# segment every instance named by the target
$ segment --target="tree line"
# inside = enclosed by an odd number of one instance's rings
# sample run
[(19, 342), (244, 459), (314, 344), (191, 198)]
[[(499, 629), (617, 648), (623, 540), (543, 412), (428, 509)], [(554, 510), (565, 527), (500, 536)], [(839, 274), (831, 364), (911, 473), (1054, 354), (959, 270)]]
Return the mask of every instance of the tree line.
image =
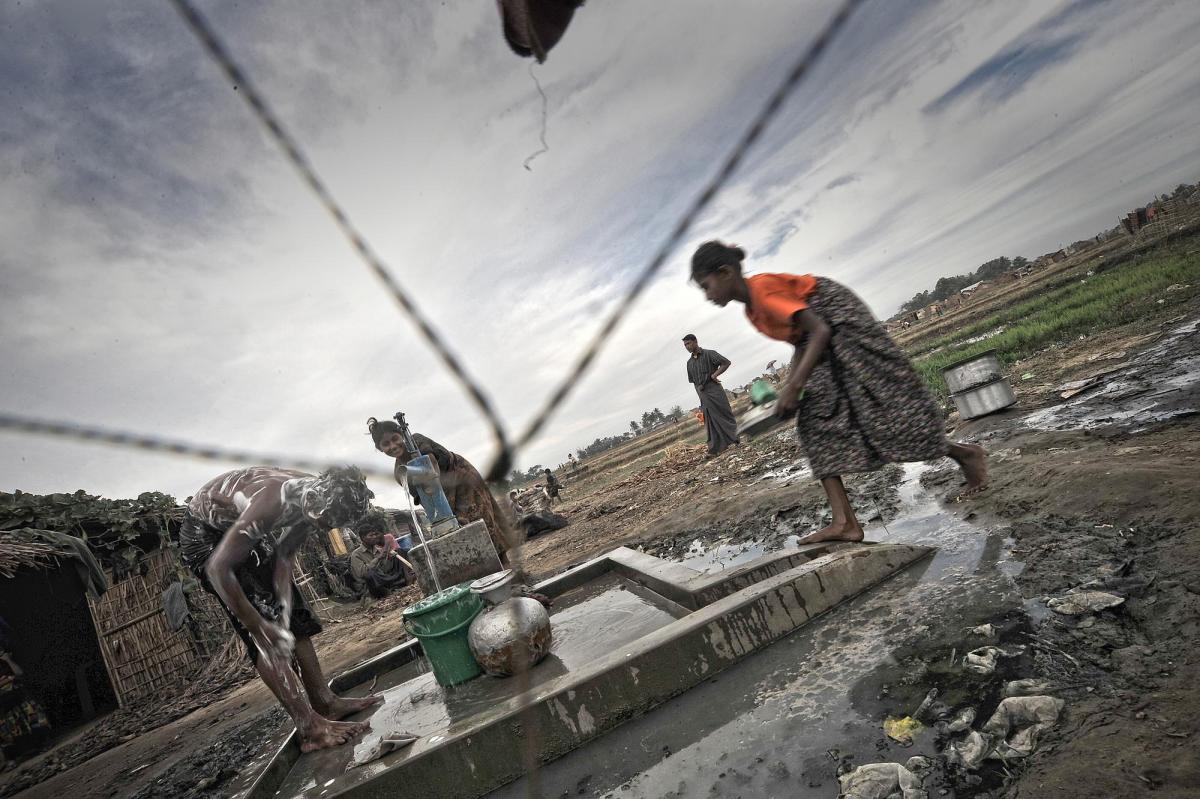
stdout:
[(975, 283), (996, 278), (1008, 272), (1020, 269), (1028, 264), (1028, 260), (1020, 256), (1011, 259), (1002, 255), (979, 266), (975, 271), (966, 274), (939, 278), (932, 290), (919, 292), (901, 306), (901, 312), (912, 312), (941, 301)]

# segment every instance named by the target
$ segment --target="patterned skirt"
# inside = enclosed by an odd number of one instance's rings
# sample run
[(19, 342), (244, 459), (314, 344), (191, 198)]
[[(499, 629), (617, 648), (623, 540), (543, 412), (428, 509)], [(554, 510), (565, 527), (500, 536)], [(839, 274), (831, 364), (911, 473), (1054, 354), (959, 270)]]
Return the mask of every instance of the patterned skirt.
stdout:
[(479, 520), (484, 521), (499, 555), (503, 556), (507, 550), (521, 542), (500, 510), (484, 479), (474, 467), (463, 461), (448, 474), (443, 472), (440, 480), (450, 506), (459, 522), (464, 525)]
[(808, 307), (832, 328), (831, 341), (807, 381), (797, 416), (798, 435), (816, 478), (877, 470), (887, 463), (930, 460), (947, 455), (949, 445), (943, 429), (943, 416), (926, 385), (909, 360), (863, 302), (851, 290), (828, 278), (819, 278)]

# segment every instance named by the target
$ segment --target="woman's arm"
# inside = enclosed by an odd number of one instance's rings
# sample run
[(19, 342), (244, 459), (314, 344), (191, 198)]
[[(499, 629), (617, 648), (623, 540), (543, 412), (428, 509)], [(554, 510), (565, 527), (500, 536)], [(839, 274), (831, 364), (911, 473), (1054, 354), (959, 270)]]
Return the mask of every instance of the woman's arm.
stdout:
[(780, 398), (777, 403), (777, 412), (782, 416), (790, 415), (798, 405), (799, 396), (812, 370), (827, 346), (832, 332), (830, 326), (819, 316), (808, 308), (795, 313), (792, 318), (793, 326), (797, 337), (805, 336), (804, 346), (795, 346), (787, 380), (781, 390)]

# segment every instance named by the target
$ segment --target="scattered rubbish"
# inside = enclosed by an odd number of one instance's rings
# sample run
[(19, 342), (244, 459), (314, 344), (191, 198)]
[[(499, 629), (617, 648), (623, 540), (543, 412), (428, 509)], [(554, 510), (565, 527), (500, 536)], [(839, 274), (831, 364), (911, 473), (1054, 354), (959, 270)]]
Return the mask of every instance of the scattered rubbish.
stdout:
[(920, 719), (937, 697), (939, 692), (937, 688), (932, 688), (927, 694), (915, 711), (911, 714), (913, 719)]
[(912, 757), (903, 765), (896, 763), (876, 763), (860, 766), (849, 773), (839, 777), (841, 799), (890, 799), (895, 796), (904, 799), (926, 799), (928, 794), (923, 788), (924, 773), (930, 768), (929, 759), (922, 757)]
[(1053, 684), (1046, 680), (1030, 679), (1018, 679), (1006, 683), (1004, 687), (1003, 692), (1005, 697), (1012, 697), (1031, 696), (1044, 694), (1048, 691), (1053, 689)]
[(951, 762), (969, 770), (977, 769), (983, 762), (991, 750), (991, 743), (989, 739), (978, 731), (971, 731), (962, 741), (952, 742), (946, 752), (947, 759)]
[(1056, 724), (1064, 704), (1063, 700), (1048, 696), (1024, 696), (1005, 698), (983, 728), (983, 732), (993, 737), (995, 745), (989, 757), (1000, 760), (1026, 757), (1034, 751), (1040, 733)]
[(1034, 373), (1030, 372), (1026, 372), (1021, 375), (1020, 378), (1023, 381), (1029, 380), (1035, 377)]
[(1124, 598), (1110, 593), (1099, 591), (1083, 591), (1048, 600), (1047, 606), (1050, 610), (1062, 615), (1081, 615), (1087, 613), (1094, 613), (1123, 604)]
[(899, 718), (890, 717), (884, 720), (883, 725), (884, 732), (888, 737), (904, 746), (911, 746), (913, 742), (913, 737), (925, 727), (921, 722), (910, 716)]
[(950, 733), (957, 733), (969, 730), (975, 719), (977, 714), (975, 708), (971, 707), (967, 707), (957, 713), (946, 726), (946, 731)]
[(1022, 646), (1011, 653), (994, 646), (985, 646), (971, 651), (964, 656), (964, 667), (973, 672), (986, 675), (994, 672), (999, 657), (1014, 657), (1025, 650)]
[(362, 766), (374, 761), (396, 750), (412, 744), (418, 740), (419, 736), (404, 732), (392, 732), (370, 742), (365, 742), (356, 749), (350, 768)]
[(985, 638), (991, 639), (996, 637), (996, 630), (993, 624), (988, 623), (973, 628), (969, 631), (975, 635), (981, 636)]

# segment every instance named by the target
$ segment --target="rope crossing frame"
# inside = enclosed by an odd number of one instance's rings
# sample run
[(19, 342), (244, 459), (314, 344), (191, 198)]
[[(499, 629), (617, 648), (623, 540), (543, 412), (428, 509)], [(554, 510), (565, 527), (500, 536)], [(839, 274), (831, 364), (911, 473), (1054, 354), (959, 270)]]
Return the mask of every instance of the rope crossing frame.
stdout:
[[(513, 464), (516, 453), (535, 439), (591, 366), (614, 331), (696, 221), (735, 172), (790, 95), (794, 94), (864, 0), (844, 0), (767, 100), (714, 175), (706, 183), (564, 377), (514, 443), (509, 440), (505, 426), (480, 383), (474, 379), (411, 296), (390, 271), (335, 198), (310, 161), (206, 19), (186, 0), (169, 0), (209, 56), (238, 90), (253, 114), (333, 220), (360, 259), (415, 326), (490, 426), (497, 448), (485, 478), (494, 483), (503, 479)], [(46, 420), (15, 414), (0, 414), (0, 430), (107, 444), (126, 448), (244, 464), (266, 463), (307, 470), (328, 468), (333, 463), (289, 457), (274, 458), (270, 455), (199, 444), (57, 420)], [(391, 477), (391, 473), (376, 468), (362, 468), (365, 474)]]

